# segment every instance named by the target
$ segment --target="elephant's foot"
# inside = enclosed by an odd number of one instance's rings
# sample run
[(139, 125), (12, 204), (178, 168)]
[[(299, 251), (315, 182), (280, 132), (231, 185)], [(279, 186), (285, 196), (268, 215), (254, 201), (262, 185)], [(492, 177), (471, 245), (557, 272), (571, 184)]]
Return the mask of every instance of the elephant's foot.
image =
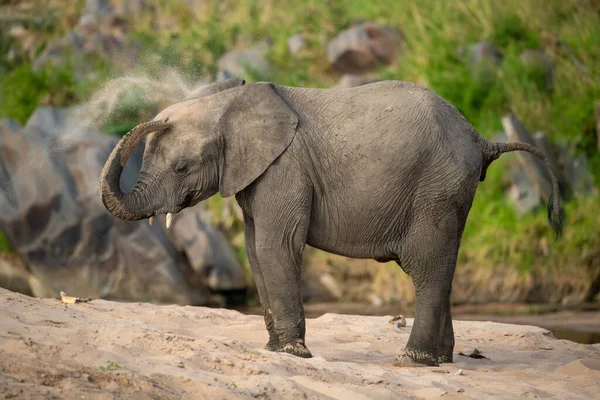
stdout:
[(438, 357), (438, 362), (439, 364), (448, 363), (453, 363), (453, 355), (451, 354), (447, 355), (443, 355)]
[(278, 352), (285, 352), (299, 357), (306, 358), (311, 358), (312, 356), (311, 352), (307, 348), (304, 343), (305, 340), (299, 339), (294, 342), (286, 344), (277, 349)]
[(413, 350), (405, 348), (394, 360), (393, 365), (400, 367), (418, 367), (439, 366), (439, 363), (433, 355), (429, 353)]
[(276, 352), (277, 351), (282, 347), (278, 339), (276, 337), (275, 339), (271, 338), (270, 338), (269, 342), (263, 347), (267, 350)]

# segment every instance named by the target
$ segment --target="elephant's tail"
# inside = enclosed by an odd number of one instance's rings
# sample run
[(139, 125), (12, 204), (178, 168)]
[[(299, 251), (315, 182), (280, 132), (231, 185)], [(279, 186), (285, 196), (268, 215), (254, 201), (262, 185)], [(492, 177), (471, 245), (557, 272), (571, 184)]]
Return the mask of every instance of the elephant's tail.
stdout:
[(555, 232), (557, 238), (561, 236), (563, 232), (563, 227), (565, 220), (565, 211), (560, 205), (559, 183), (550, 163), (544, 153), (535, 147), (529, 144), (520, 142), (493, 142), (485, 141), (487, 146), (485, 146), (487, 151), (484, 151), (484, 163), (480, 177), (480, 181), (484, 180), (486, 172), (488, 166), (502, 154), (506, 152), (519, 151), (526, 151), (538, 157), (545, 165), (550, 175), (553, 187), (553, 193), (550, 197), (548, 204), (548, 217), (549, 223)]

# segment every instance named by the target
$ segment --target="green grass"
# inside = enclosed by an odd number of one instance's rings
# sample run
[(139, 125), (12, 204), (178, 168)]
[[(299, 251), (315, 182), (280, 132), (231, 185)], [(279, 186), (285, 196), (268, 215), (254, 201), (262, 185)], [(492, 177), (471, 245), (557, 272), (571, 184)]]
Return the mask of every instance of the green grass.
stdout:
[[(189, 10), (174, 0), (156, 0), (160, 16), (174, 21), (161, 32), (156, 31), (149, 16), (136, 18), (131, 31), (147, 53), (142, 56), (144, 70), (157, 75), (166, 68), (174, 67), (187, 78), (194, 80), (214, 79), (218, 60), (227, 50), (248, 48), (266, 40), (271, 44), (268, 55), (277, 72), (270, 76), (249, 75), (248, 81), (267, 79), (285, 86), (328, 87), (337, 82), (340, 76), (328, 69), (325, 42), (356, 21), (369, 20), (400, 29), (404, 36), (403, 50), (396, 64), (380, 68), (372, 74), (382, 79), (397, 79), (415, 82), (430, 88), (454, 104), (483, 135), (490, 138), (502, 129), (500, 117), (510, 112), (516, 113), (530, 131), (544, 131), (553, 142), (563, 141), (588, 157), (595, 182), (600, 187), (600, 153), (597, 149), (593, 106), (600, 98), (600, 10), (596, 2), (572, 0), (547, 0), (542, 7), (538, 0), (481, 1), (477, 0), (437, 1), (384, 0), (376, 2), (357, 0), (304, 0), (291, 3), (283, 0), (209, 0), (196, 10)], [(485, 267), (501, 264), (527, 274), (566, 268), (594, 270), (594, 249), (600, 248), (599, 198), (575, 198), (566, 204), (567, 220), (565, 237), (555, 242), (543, 206), (536, 212), (519, 217), (505, 193), (509, 183), (506, 170), (511, 155), (504, 155), (490, 167), (486, 181), (480, 184), (463, 237), (460, 261)], [(2, 80), (0, 115), (23, 121), (48, 94), (55, 104), (65, 104), (85, 99), (68, 71), (50, 71), (34, 74), (26, 61), (12, 68)], [(214, 212), (217, 225), (226, 232), (242, 262), (247, 266), (243, 249), (242, 222), (229, 211), (232, 201), (215, 197), (206, 203)], [(104, 130), (120, 135), (153, 111), (152, 105), (133, 99), (105, 122)], [(484, 68), (473, 74), (469, 64), (469, 44), (488, 40), (503, 54), (499, 68)], [(523, 66), (518, 56), (526, 49), (543, 49), (554, 61), (552, 90), (548, 90), (542, 69)], [(296, 57), (287, 53), (287, 39), (298, 32), (306, 36), (307, 45)], [(564, 44), (568, 45), (588, 72), (581, 70)]]
[(5, 235), (0, 232), (0, 252), (6, 252), (11, 250), (11, 247)]
[(117, 363), (110, 361), (104, 366), (99, 366), (98, 369), (99, 371), (104, 372), (109, 372), (119, 370), (123, 368)]

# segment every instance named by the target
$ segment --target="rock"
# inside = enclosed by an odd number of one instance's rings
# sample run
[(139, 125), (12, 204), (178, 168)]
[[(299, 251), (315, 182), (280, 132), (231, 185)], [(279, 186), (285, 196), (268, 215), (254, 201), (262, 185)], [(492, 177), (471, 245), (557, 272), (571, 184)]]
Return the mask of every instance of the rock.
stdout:
[(302, 34), (297, 34), (290, 37), (287, 42), (288, 48), (288, 52), (289, 50), (290, 54), (295, 55), (299, 53), (300, 51), (306, 47), (306, 40)]
[(352, 26), (348, 29), (343, 31), (336, 37), (328, 43), (327, 47), (328, 61), (332, 69), (338, 72), (345, 73), (360, 73), (375, 69), (378, 65), (391, 63), (396, 59), (401, 48), (403, 38), (402, 34), (399, 30), (373, 23), (368, 22)]
[(111, 15), (113, 11), (113, 6), (110, 0), (87, 0), (85, 10), (79, 21), (79, 25), (83, 26), (101, 23), (104, 19)]
[[(55, 293), (64, 291), (76, 297), (98, 297), (132, 301), (146, 301), (185, 304), (206, 304), (210, 301), (209, 289), (187, 260), (185, 254), (192, 254), (196, 266), (202, 265), (198, 250), (190, 251), (187, 243), (176, 248), (158, 224), (150, 227), (146, 221), (124, 221), (111, 216), (101, 203), (98, 186), (98, 176), (117, 139), (99, 134), (93, 125), (86, 123), (84, 108), (66, 110), (40, 107), (31, 117), (23, 129), (11, 121), (3, 121), (0, 128), (0, 230), (4, 233), (12, 247), (24, 260), (32, 273)], [(124, 189), (129, 191), (135, 184), (141, 164), (141, 146), (132, 156), (124, 171), (121, 181)], [(206, 262), (218, 270), (231, 259), (214, 258)], [(225, 275), (230, 275), (235, 266), (227, 266)]]
[(335, 299), (340, 299), (343, 294), (338, 283), (332, 275), (328, 273), (323, 273), (319, 279), (320, 283), (324, 286)]
[(127, 1), (122, 1), (117, 5), (115, 9), (114, 14), (122, 17), (128, 19), (139, 16), (143, 13), (155, 13), (155, 6), (151, 4), (145, 0), (125, 0)]
[[(541, 198), (545, 201), (549, 199), (553, 192), (553, 187), (550, 175), (544, 163), (534, 155), (523, 151), (517, 151), (515, 154), (525, 173), (531, 182), (539, 193)], [(519, 120), (514, 114), (508, 114), (502, 118), (502, 124), (507, 135), (510, 141), (523, 142), (535, 146), (534, 139)]]
[(493, 45), (488, 42), (483, 41), (470, 45), (469, 50), (469, 62), (472, 67), (475, 67), (479, 65), (488, 63), (494, 67), (499, 67), (502, 61), (502, 55)]
[(36, 59), (33, 63), (33, 69), (36, 71), (46, 66), (51, 65), (55, 67), (59, 67), (71, 63), (73, 68), (73, 72), (78, 79), (84, 79), (89, 74), (94, 72), (94, 68), (89, 63), (90, 58), (99, 57), (112, 62), (118, 61), (127, 64), (133, 65), (137, 57), (138, 49), (137, 45), (128, 41), (126, 35), (122, 34), (118, 34), (116, 30), (110, 33), (106, 33), (94, 30), (71, 30), (63, 37), (55, 42), (49, 44)]
[(404, 316), (404, 315), (399, 314), (391, 318), (388, 322), (389, 323), (394, 325), (398, 325), (398, 327), (406, 327), (407, 324), (406, 319)]
[(510, 167), (510, 174), (512, 182), (508, 190), (509, 196), (514, 203), (518, 215), (523, 215), (530, 212), (540, 205), (541, 199), (538, 191), (521, 167), (517, 165)]
[(232, 74), (229, 70), (225, 69), (224, 70), (220, 70), (217, 72), (216, 81), (222, 81), (234, 78), (236, 78), (236, 76)]
[(491, 84), (495, 78), (498, 69), (502, 61), (502, 54), (491, 44), (485, 41), (476, 43), (469, 46), (468, 54), (469, 58), (469, 65), (472, 77), (481, 85), (487, 86)]
[(458, 352), (459, 355), (476, 359), (485, 359), (489, 358), (485, 356), (481, 353), (481, 351), (476, 348), (469, 348), (465, 349), (462, 349), (464, 350)]
[(37, 277), (30, 272), (27, 266), (19, 256), (13, 253), (0, 252), (0, 287), (16, 292), (31, 296), (42, 297), (48, 297), (54, 295), (49, 287), (38, 279)]
[(234, 253), (225, 236), (208, 221), (208, 216), (201, 203), (195, 207), (186, 209), (178, 213), (169, 232), (176, 249), (184, 253), (193, 270), (198, 274), (204, 284), (213, 291), (227, 291), (244, 290), (246, 286), (246, 279), (242, 269), (235, 257)]
[[(78, 79), (83, 79), (89, 74), (93, 73), (96, 68), (90, 64), (90, 59), (101, 59), (115, 64), (120, 63), (129, 68), (134, 66), (141, 46), (132, 38), (125, 23), (113, 12), (112, 3), (108, 0), (88, 0), (87, 7), (78, 24), (61, 38), (49, 44), (34, 61), (33, 68), (37, 70), (47, 65), (60, 66), (71, 63)], [(123, 2), (129, 5), (133, 7), (133, 3)]]
[(570, 198), (571, 193), (568, 181), (565, 176), (559, 162), (556, 150), (548, 140), (543, 132), (536, 132), (533, 137), (534, 145), (543, 152), (551, 166), (552, 170), (558, 181), (561, 197), (566, 200)]
[(380, 79), (372, 78), (367, 78), (352, 74), (344, 74), (339, 81), (335, 86), (342, 88), (347, 88), (359, 86), (371, 83), (378, 82)]
[(267, 48), (261, 46), (247, 50), (231, 51), (222, 56), (218, 62), (219, 71), (227, 71), (222, 74), (230, 74), (233, 76), (244, 77), (250, 75), (255, 75), (266, 79), (273, 71), (273, 67), (266, 57)]
[(565, 172), (566, 177), (571, 187), (574, 196), (587, 196), (595, 194), (598, 191), (594, 184), (594, 180), (589, 168), (589, 164), (587, 158), (583, 153), (577, 154), (571, 149), (567, 147), (564, 143), (560, 143), (558, 147), (558, 156)]
[(520, 61), (526, 69), (530, 78), (537, 83), (540, 90), (551, 91), (552, 87), (553, 74), (554, 64), (550, 56), (540, 50), (535, 50), (527, 49), (520, 56)]

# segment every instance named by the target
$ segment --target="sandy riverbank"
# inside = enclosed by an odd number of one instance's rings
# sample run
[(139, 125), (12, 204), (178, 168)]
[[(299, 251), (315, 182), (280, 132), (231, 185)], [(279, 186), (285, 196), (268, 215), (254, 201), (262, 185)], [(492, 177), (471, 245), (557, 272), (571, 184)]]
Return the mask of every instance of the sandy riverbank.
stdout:
[[(146, 398), (235, 399), (250, 398), (293, 399), (315, 398), (336, 399), (448, 398), (452, 399), (527, 398), (588, 399), (600, 393), (600, 345), (586, 345), (555, 339), (545, 330), (537, 327), (473, 321), (455, 321), (457, 352), (464, 348), (478, 348), (489, 359), (473, 359), (455, 354), (455, 363), (435, 368), (398, 368), (391, 365), (394, 356), (407, 341), (413, 320), (398, 333), (388, 322), (389, 318), (328, 314), (307, 321), (307, 344), (315, 357), (309, 360), (262, 350), (267, 338), (261, 317), (230, 310), (132, 303), (128, 304), (98, 300), (88, 303), (65, 305), (54, 299), (36, 299), (0, 289), (0, 396), (8, 398), (60, 398), (73, 399)], [(460, 368), (463, 375), (455, 375)]]

